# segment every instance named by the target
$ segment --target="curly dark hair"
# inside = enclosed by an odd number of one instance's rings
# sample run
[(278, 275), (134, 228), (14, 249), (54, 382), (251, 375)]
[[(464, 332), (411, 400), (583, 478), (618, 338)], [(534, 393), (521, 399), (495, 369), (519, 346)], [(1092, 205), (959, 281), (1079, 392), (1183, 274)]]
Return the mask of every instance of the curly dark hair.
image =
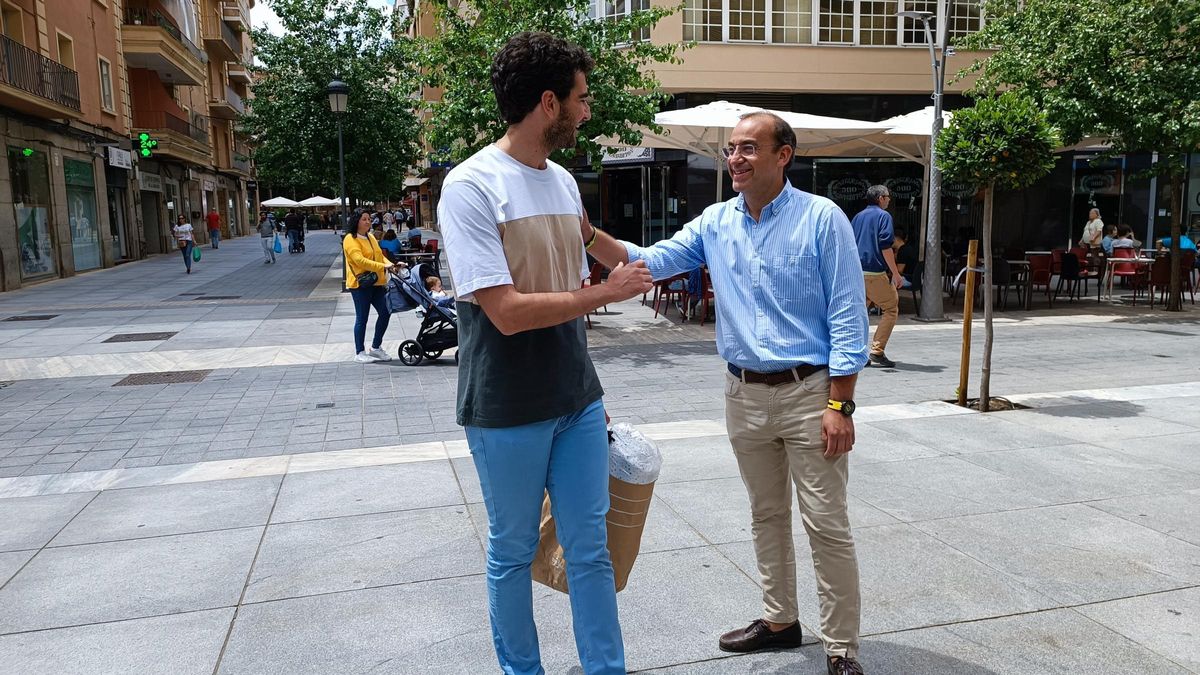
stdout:
[(502, 117), (509, 125), (520, 123), (539, 103), (544, 92), (550, 90), (561, 101), (567, 97), (574, 86), (576, 73), (590, 74), (595, 64), (593, 58), (580, 46), (544, 32), (522, 32), (512, 37), (494, 58), (491, 69), (491, 80)]

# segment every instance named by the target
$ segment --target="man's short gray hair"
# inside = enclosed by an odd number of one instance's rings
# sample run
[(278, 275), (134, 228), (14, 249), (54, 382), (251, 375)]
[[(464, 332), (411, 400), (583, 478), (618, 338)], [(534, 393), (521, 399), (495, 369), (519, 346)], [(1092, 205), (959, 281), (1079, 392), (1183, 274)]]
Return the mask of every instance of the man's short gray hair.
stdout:
[(869, 187), (866, 194), (866, 199), (869, 204), (878, 205), (882, 197), (889, 196), (890, 193), (887, 187), (883, 185), (874, 185)]

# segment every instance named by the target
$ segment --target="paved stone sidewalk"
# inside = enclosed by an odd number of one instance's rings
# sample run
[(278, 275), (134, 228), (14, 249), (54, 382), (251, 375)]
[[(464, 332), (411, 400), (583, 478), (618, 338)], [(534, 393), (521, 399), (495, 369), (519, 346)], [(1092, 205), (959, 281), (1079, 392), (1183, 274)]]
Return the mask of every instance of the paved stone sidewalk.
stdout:
[[(13, 673), (496, 673), (487, 622), (482, 535), (486, 520), (470, 460), (462, 443), (452, 442), (187, 465), (0, 480), (0, 581), (0, 660)], [(1052, 393), (1022, 398), (1033, 409), (983, 416), (942, 404), (864, 406), (852, 462), (851, 507), (864, 584), (862, 658), (872, 674), (1200, 673), (1200, 524), (1200, 470), (1195, 453), (1200, 383)], [(760, 609), (746, 498), (726, 439), (712, 422), (646, 425), (665, 454), (640, 557), (620, 600), (630, 671), (662, 673), (822, 673), (821, 650), (815, 644), (787, 653), (734, 656), (716, 650), (718, 634), (758, 616)], [(534, 592), (547, 673), (578, 672), (566, 596), (538, 586)], [(796, 532), (803, 622), (810, 637), (816, 624), (814, 581), (802, 529)]]

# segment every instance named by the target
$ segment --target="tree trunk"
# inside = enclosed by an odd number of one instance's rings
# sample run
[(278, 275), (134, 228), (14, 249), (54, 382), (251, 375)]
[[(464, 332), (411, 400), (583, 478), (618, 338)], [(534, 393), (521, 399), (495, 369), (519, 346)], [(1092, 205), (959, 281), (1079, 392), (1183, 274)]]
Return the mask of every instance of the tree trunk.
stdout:
[(1182, 311), (1182, 288), (1180, 276), (1181, 255), (1180, 250), (1183, 214), (1182, 194), (1183, 188), (1183, 173), (1172, 173), (1170, 180), (1171, 226), (1170, 267), (1170, 279), (1168, 287), (1168, 298), (1166, 306), (1166, 311)]
[(980, 386), (980, 412), (987, 412), (990, 408), (990, 377), (993, 337), (993, 302), (994, 298), (993, 279), (993, 260), (992, 243), (994, 184), (989, 184), (984, 190), (984, 209), (982, 230), (984, 281), (984, 340)]

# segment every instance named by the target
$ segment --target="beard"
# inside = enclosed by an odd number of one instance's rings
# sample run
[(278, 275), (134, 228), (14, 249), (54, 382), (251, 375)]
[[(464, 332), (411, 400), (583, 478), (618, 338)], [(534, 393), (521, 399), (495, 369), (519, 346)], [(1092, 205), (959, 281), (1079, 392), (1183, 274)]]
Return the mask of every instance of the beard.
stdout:
[(555, 121), (544, 133), (544, 140), (547, 147), (551, 150), (574, 148), (577, 144), (577, 129), (568, 116), (564, 107)]

